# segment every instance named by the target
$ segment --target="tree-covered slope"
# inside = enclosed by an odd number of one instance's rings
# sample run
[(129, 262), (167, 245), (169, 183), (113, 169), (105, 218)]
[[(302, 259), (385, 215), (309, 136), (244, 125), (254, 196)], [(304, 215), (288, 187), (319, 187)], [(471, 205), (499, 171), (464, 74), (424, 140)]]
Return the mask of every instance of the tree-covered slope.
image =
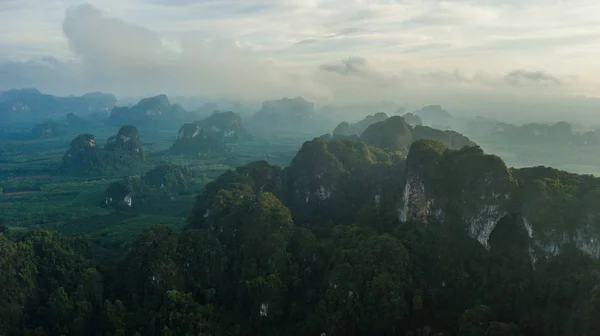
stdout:
[[(80, 237), (67, 237), (46, 231), (35, 231), (19, 239), (0, 234), (0, 312), (9, 317), (0, 321), (0, 334), (45, 334), (162, 335), (486, 335), (596, 335), (600, 327), (600, 257), (591, 246), (597, 246), (597, 178), (570, 174), (547, 168), (509, 169), (501, 159), (472, 146), (453, 150), (434, 140), (419, 140), (409, 145), (406, 158), (395, 148), (378, 148), (357, 141), (316, 139), (305, 143), (287, 168), (257, 161), (223, 174), (197, 195), (186, 228), (179, 233), (166, 226), (150, 225), (121, 258), (105, 260), (93, 257), (92, 249)], [(185, 179), (174, 167), (162, 167), (139, 178), (140, 185), (180, 185)], [(134, 192), (136, 185), (122, 190)]]
[[(403, 117), (395, 116), (388, 118), (383, 114), (375, 114), (377, 115), (367, 117), (357, 124), (351, 125), (345, 122), (339, 124), (333, 132), (332, 139), (343, 139), (360, 141), (372, 146), (395, 151), (402, 153), (406, 156), (412, 143), (421, 140), (433, 140), (441, 142), (446, 148), (459, 149), (465, 147), (477, 146), (473, 141), (458, 132), (446, 130), (445, 131), (417, 124), (413, 126), (408, 123), (404, 118), (417, 117), (413, 115)], [(356, 131), (359, 126), (364, 126), (364, 130), (357, 134)]]

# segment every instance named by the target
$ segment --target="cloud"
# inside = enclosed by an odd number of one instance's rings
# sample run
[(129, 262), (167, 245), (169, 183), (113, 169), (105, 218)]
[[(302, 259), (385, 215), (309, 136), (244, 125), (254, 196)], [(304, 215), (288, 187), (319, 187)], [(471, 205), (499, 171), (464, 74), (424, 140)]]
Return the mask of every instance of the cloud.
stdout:
[(321, 70), (329, 72), (334, 72), (344, 76), (352, 75), (356, 75), (360, 76), (364, 75), (367, 71), (367, 64), (365, 58), (355, 57), (351, 57), (350, 59), (344, 60), (339, 64), (325, 64), (320, 67)]
[(158, 34), (144, 27), (111, 17), (94, 7), (86, 4), (71, 8), (67, 11), (63, 25), (64, 34), (72, 51), (81, 62), (81, 76), (87, 90), (98, 90), (137, 95), (164, 93), (184, 95), (221, 96), (262, 99), (298, 94), (318, 99), (323, 93), (308, 85), (304, 86), (302, 81), (271, 64), (254, 57), (251, 52), (242, 48), (235, 40), (219, 39), (202, 39), (191, 37), (182, 37), (179, 41), (177, 50), (162, 41)]
[(562, 81), (556, 77), (549, 74), (543, 71), (533, 71), (519, 70), (515, 70), (508, 73), (505, 77), (506, 82), (512, 85), (518, 86), (529, 83), (540, 83), (557, 85), (561, 85)]
[(304, 39), (306, 40), (302, 40), (294, 43), (295, 45), (312, 44), (316, 43), (318, 41), (315, 39)]
[(600, 52), (598, 41), (600, 4), (589, 0), (558, 1), (554, 0), (504, 1), (462, 0), (458, 1), (422, 0), (391, 1), (387, 0), (255, 0), (176, 0), (88, 0), (89, 4), (66, 8), (78, 0), (0, 0), (0, 89), (36, 86), (43, 91), (60, 94), (78, 94), (88, 91), (108, 91), (120, 95), (147, 95), (161, 93), (182, 95), (221, 96), (259, 100), (301, 95), (315, 102), (385, 100), (418, 104), (439, 103), (475, 111), (488, 102), (517, 101), (543, 101), (547, 96), (600, 95), (600, 86), (592, 80), (600, 75), (600, 70), (595, 65)]

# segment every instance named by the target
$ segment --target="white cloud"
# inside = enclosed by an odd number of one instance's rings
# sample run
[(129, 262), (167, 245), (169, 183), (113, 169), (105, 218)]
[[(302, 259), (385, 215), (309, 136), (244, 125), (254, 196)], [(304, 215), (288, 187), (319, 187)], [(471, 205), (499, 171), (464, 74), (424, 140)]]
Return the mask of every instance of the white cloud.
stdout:
[[(14, 61), (0, 66), (0, 89), (24, 84), (59, 93), (79, 93), (83, 90), (104, 90), (123, 95), (160, 93), (235, 96), (262, 99), (301, 95), (314, 100), (395, 100), (421, 104), (434, 100), (459, 107), (470, 99), (498, 101), (507, 97), (534, 100), (551, 95), (600, 95), (599, 87), (593, 80), (600, 75), (600, 68), (596, 66), (600, 50), (600, 2), (588, 0), (516, 0), (500, 1), (478, 0), (252, 0), (89, 0), (94, 7), (83, 5), (67, 11), (77, 0), (0, 0), (0, 58)], [(62, 76), (67, 72), (72, 80), (53, 86), (51, 76)], [(49, 55), (59, 60), (52, 65), (30, 59)]]

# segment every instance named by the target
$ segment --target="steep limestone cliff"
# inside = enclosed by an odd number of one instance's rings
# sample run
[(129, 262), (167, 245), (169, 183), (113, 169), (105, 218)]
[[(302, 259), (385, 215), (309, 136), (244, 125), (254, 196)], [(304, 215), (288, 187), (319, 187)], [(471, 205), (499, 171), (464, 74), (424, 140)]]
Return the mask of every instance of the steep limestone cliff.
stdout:
[(415, 142), (411, 147), (407, 161), (406, 180), (398, 214), (401, 221), (413, 220), (426, 223), (433, 219), (440, 222), (462, 222), (471, 237), (475, 238), (483, 245), (487, 247), (489, 237), (498, 222), (509, 213), (511, 192), (517, 186), (501, 158), (490, 155), (485, 155), (479, 147), (467, 147), (461, 150), (448, 150), (439, 142), (425, 140)]

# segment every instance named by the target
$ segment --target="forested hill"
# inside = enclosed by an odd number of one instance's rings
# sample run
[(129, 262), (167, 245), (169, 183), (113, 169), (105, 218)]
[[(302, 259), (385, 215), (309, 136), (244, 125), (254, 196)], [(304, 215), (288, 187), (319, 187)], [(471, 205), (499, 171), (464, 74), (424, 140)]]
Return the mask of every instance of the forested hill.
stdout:
[(510, 169), (496, 156), (486, 155), (478, 146), (452, 150), (433, 140), (419, 140), (411, 144), (407, 158), (396, 151), (372, 147), (356, 141), (315, 139), (304, 144), (289, 167), (282, 168), (258, 161), (225, 173), (208, 185), (195, 201), (186, 230), (177, 233), (167, 226), (150, 226), (122, 259), (102, 259), (83, 237), (66, 237), (53, 231), (35, 230), (18, 239), (0, 234), (0, 335), (450, 335), (597, 335), (600, 325), (600, 179), (544, 168)]

